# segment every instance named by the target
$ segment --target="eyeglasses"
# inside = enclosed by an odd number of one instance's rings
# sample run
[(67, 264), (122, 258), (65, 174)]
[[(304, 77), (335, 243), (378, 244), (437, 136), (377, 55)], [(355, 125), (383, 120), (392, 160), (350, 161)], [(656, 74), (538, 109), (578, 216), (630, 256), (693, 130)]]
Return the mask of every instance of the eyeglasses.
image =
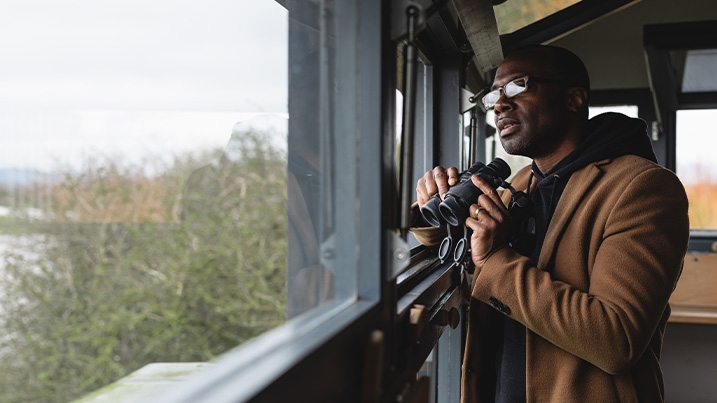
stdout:
[[(514, 79), (503, 86), (495, 89), (487, 93), (482, 99), (483, 104), (487, 110), (493, 109), (500, 98), (500, 93), (502, 90), (507, 98), (511, 98), (525, 91), (527, 87), (529, 76)], [(534, 77), (529, 78), (533, 81), (539, 81), (560, 83), (560, 80), (546, 79)]]

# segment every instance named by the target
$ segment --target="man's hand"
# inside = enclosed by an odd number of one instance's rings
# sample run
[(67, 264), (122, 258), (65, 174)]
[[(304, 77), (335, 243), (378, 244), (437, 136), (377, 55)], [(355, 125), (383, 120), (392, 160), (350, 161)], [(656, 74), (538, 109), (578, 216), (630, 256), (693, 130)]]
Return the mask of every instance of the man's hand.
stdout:
[(474, 184), (484, 193), (479, 196), (477, 203), (470, 206), (470, 215), (466, 220), (466, 226), (473, 230), (471, 238), (471, 256), (476, 268), (480, 270), (484, 265), (487, 258), (497, 250), (507, 245), (510, 229), (512, 225), (512, 218), (496, 191), (485, 181), (476, 175), (471, 178)]
[(439, 193), (441, 200), (452, 185), (453, 186), (458, 182), (459, 173), (456, 167), (445, 168), (438, 166), (432, 170), (427, 172), (422, 178), (418, 180), (416, 189), (418, 206), (422, 207), (434, 194)]

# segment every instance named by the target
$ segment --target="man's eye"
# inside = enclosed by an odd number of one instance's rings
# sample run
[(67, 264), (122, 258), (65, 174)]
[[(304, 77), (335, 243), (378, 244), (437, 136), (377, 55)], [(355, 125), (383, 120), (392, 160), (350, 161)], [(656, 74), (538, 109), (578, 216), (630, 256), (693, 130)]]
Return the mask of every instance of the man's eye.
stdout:
[(524, 89), (525, 88), (515, 83), (511, 82), (510, 84), (505, 87), (505, 90), (506, 94), (510, 97), (514, 95), (523, 91)]

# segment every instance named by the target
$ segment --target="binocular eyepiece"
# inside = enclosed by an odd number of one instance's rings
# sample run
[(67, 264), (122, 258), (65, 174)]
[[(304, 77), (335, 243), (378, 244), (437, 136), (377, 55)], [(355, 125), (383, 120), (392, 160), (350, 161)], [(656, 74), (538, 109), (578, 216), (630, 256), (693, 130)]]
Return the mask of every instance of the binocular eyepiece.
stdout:
[(483, 192), (472, 183), (471, 177), (474, 173), (485, 180), (496, 190), (511, 174), (510, 168), (506, 162), (500, 158), (496, 158), (487, 165), (478, 162), (460, 174), (457, 184), (450, 188), (442, 201), (437, 193), (421, 208), (421, 212), (428, 223), (437, 228), (446, 222), (453, 226), (457, 226), (465, 222), (469, 215), (470, 204), (476, 203), (478, 198)]

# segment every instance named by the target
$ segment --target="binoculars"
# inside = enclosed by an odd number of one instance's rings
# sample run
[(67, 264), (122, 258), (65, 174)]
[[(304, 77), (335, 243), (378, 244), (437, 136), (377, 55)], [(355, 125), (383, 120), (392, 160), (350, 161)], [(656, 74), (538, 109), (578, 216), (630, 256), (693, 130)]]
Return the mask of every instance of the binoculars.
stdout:
[(470, 205), (476, 202), (478, 198), (483, 192), (472, 183), (471, 176), (475, 174), (484, 179), (495, 189), (502, 185), (511, 174), (511, 170), (507, 163), (499, 157), (486, 165), (479, 161), (460, 174), (458, 183), (449, 189), (442, 202), (439, 195), (435, 194), (428, 202), (421, 207), (421, 212), (428, 223), (437, 228), (447, 223), (453, 226), (462, 225), (468, 217)]

